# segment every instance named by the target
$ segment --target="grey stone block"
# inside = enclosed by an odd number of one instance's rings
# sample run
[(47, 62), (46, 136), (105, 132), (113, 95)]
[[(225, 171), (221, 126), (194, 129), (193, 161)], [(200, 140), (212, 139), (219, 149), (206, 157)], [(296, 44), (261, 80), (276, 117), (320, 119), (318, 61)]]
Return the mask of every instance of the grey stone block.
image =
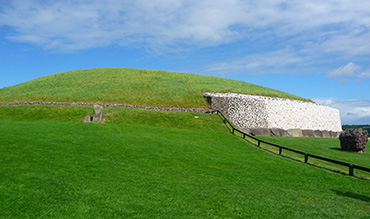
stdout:
[(91, 117), (92, 116), (88, 115), (85, 117), (84, 118), (82, 121), (82, 122), (87, 123), (91, 123)]
[(314, 130), (314, 137), (323, 137), (323, 135), (322, 131), (318, 130)]
[(287, 129), (288, 136), (295, 137), (303, 137), (303, 134), (301, 129), (289, 129), (288, 131)]
[(314, 131), (312, 130), (304, 129), (306, 130), (302, 130), (302, 135), (305, 137), (314, 137)]
[(270, 136), (271, 134), (270, 129), (264, 128), (253, 128), (249, 129), (252, 135), (259, 136)]
[(273, 129), (270, 129), (271, 136), (283, 137), (288, 135), (287, 130), (275, 128), (271, 128)]

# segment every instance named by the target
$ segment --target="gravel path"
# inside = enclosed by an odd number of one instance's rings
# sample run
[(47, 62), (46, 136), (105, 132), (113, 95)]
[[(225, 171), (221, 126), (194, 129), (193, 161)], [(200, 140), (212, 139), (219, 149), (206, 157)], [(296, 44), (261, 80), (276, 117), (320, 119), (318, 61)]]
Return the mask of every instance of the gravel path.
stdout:
[[(126, 104), (97, 104), (105, 107), (118, 107), (135, 108), (151, 110), (162, 111), (174, 111), (191, 112), (204, 113), (208, 113), (212, 110), (208, 109), (198, 108), (186, 108), (166, 107), (157, 107), (145, 106)], [(13, 102), (9, 103), (0, 103), (0, 105), (65, 105), (84, 106), (91, 106), (96, 105), (96, 103), (81, 103), (61, 102)]]

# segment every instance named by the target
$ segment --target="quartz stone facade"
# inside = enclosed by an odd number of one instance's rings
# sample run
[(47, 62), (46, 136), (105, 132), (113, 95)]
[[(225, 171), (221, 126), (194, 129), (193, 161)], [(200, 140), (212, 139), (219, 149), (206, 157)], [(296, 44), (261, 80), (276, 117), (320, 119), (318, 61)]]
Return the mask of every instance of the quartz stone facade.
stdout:
[(338, 132), (342, 131), (342, 129), (339, 110), (330, 107), (319, 105), (315, 103), (279, 98), (256, 96), (231, 93), (205, 93), (204, 95), (210, 103), (213, 110), (219, 110), (234, 123), (237, 127), (242, 129), (259, 128), (265, 128), (272, 129), (274, 128), (288, 130), (293, 129), (329, 131)]

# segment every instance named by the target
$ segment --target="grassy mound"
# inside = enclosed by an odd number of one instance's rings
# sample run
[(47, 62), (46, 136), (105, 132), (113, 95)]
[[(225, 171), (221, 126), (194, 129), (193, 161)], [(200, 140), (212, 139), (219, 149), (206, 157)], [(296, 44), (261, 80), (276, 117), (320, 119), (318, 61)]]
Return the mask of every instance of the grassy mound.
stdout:
[[(85, 124), (80, 122), (85, 115), (92, 113), (92, 106), (35, 106), (0, 106), (0, 218), (98, 218), (102, 217), (123, 218), (247, 218), (251, 217), (262, 218), (282, 217), (289, 218), (367, 218), (370, 214), (369, 204), (370, 200), (369, 181), (339, 174), (272, 154), (230, 134), (217, 115), (192, 113), (152, 111), (137, 109), (105, 107), (105, 124)], [(57, 74), (0, 90), (0, 102), (26, 101), (93, 102), (134, 104), (155, 106), (208, 107), (200, 93), (205, 91), (246, 93), (260, 95), (297, 98), (288, 94), (246, 83), (212, 77), (156, 71), (121, 69), (94, 69)], [(292, 147), (299, 144), (300, 149), (317, 154), (317, 149), (327, 154), (331, 151), (319, 149), (323, 145), (333, 144), (334, 139), (322, 141), (315, 140), (316, 148), (308, 149), (311, 145), (303, 144), (304, 139), (276, 138), (265, 138)], [(367, 162), (368, 154), (354, 154), (348, 159)], [(347, 155), (338, 151), (334, 158)]]
[[(84, 124), (78, 121), (86, 114), (91, 113), (92, 107), (67, 106), (0, 106), (1, 113), (5, 113), (0, 120), (0, 218), (97, 218), (101, 217), (124, 218), (156, 218), (160, 217), (181, 218), (270, 218), (274, 217), (295, 218), (367, 218), (370, 214), (369, 204), (370, 198), (369, 181), (346, 176), (274, 155), (249, 144), (241, 139), (229, 134), (217, 115), (205, 115), (195, 119), (192, 113), (175, 112), (176, 117), (169, 112), (146, 111), (151, 115), (143, 115), (145, 110), (110, 108), (108, 120), (106, 124)], [(188, 124), (180, 128), (177, 124)]]
[(163, 71), (111, 68), (110, 68), (98, 69), (80, 70), (56, 74), (36, 79), (25, 83), (10, 87), (0, 89), (0, 102), (34, 101), (53, 102), (79, 102), (112, 103), (129, 104), (149, 106), (184, 107), (190, 107), (207, 108), (208, 105), (202, 96), (202, 92), (231, 92), (256, 95), (277, 97), (310, 101), (305, 99), (286, 93), (248, 83), (215, 77), (199, 75), (178, 73)]

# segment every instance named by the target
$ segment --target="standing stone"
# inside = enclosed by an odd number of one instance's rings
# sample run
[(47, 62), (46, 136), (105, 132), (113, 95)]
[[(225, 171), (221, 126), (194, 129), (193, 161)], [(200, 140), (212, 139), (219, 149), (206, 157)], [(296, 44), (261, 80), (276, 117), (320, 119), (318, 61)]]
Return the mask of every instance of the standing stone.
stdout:
[(85, 117), (83, 117), (85, 118), (81, 121), (85, 123), (90, 123), (91, 121), (91, 117), (92, 116), (88, 115)]
[(357, 152), (361, 153), (365, 151), (365, 149), (368, 139), (368, 132), (365, 130), (359, 129), (355, 129), (353, 130), (346, 130), (341, 133), (339, 137), (341, 144), (341, 149), (346, 151)]
[(101, 123), (103, 122), (103, 118), (104, 110), (103, 106), (98, 105), (94, 105), (94, 114), (92, 122), (97, 123)]

